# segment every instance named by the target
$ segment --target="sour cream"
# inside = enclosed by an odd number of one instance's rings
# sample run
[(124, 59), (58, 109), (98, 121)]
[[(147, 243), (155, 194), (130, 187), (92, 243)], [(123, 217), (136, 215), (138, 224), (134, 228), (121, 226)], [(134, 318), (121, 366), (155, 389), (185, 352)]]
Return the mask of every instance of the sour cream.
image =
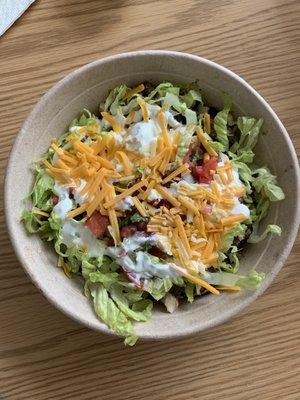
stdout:
[(83, 225), (79, 222), (71, 219), (64, 221), (62, 229), (60, 233), (61, 237), (63, 243), (70, 248), (76, 246), (86, 248), (87, 252), (90, 257), (97, 257), (103, 253), (103, 244), (99, 241), (96, 238), (87, 227)]
[(68, 213), (72, 208), (73, 206), (73, 202), (69, 197), (69, 188), (66, 188), (61, 186), (56, 183), (55, 183), (53, 191), (56, 196), (58, 196), (58, 203), (54, 206), (53, 211), (61, 220), (65, 219)]
[(125, 145), (127, 149), (132, 151), (137, 152), (145, 156), (151, 156), (155, 155), (157, 138), (160, 132), (160, 128), (155, 120), (150, 120), (147, 122), (139, 122), (134, 124), (130, 127), (128, 131), (128, 135), (125, 142)]

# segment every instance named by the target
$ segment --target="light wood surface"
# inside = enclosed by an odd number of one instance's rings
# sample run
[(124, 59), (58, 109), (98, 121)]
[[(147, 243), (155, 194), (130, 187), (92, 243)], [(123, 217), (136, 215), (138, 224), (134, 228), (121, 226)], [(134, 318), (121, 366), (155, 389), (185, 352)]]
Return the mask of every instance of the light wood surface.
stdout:
[(269, 101), (285, 125), (298, 151), (300, 147), (299, 125), (300, 83), (299, 73), (300, 61), (300, 1), (268, 0), (153, 1), (141, 0), (40, 0), (33, 4), (29, 9), (0, 40), (0, 266), (0, 400), (34, 399), (118, 399), (185, 400), (194, 399), (235, 400), (260, 399), (296, 400), (300, 398), (300, 316), (299, 263), (300, 249), (298, 241), (285, 266), (266, 293), (234, 320), (200, 335), (179, 341), (139, 343), (133, 348), (124, 348), (120, 340), (91, 331), (68, 319), (47, 302), (28, 279), (13, 253), (5, 227), (3, 208), (3, 189), (4, 173), (9, 152), (20, 125), (37, 100), (58, 80), (77, 67), (101, 57), (120, 52), (141, 49), (168, 49), (189, 52), (209, 58), (228, 67), (243, 77)]

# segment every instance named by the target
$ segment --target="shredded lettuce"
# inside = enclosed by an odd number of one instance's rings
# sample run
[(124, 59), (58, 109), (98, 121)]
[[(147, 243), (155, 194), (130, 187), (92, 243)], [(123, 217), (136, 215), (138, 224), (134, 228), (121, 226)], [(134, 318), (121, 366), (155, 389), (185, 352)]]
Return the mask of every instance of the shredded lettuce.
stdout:
[(155, 300), (159, 300), (163, 298), (170, 290), (172, 288), (173, 284), (172, 280), (168, 278), (164, 279), (158, 278), (154, 278), (148, 281), (147, 281), (144, 287), (144, 290), (151, 294), (151, 295)]
[(248, 273), (249, 274), (244, 276), (236, 274), (225, 272), (216, 272), (214, 273), (206, 272), (204, 276), (207, 282), (213, 285), (228, 286), (239, 286), (245, 288), (249, 288), (256, 289), (260, 287), (265, 277), (265, 274), (261, 272), (260, 273), (253, 270)]
[(254, 178), (253, 178), (251, 169), (250, 168), (246, 163), (238, 161), (233, 161), (232, 163), (234, 168), (238, 169), (239, 177), (241, 179), (244, 184), (246, 188), (247, 193), (251, 193), (252, 191), (251, 185)]
[(263, 123), (263, 118), (258, 119), (251, 117), (237, 117), (237, 125), (241, 133), (240, 138), (238, 144), (238, 150), (239, 152), (252, 150), (255, 146), (257, 142), (260, 129)]
[(148, 299), (148, 300), (143, 299), (139, 301), (131, 303), (130, 298), (126, 295), (126, 291), (124, 292), (125, 289), (118, 285), (113, 285), (110, 290), (110, 294), (112, 298), (121, 311), (129, 318), (135, 321), (148, 321), (151, 317), (153, 305), (152, 301)]
[(228, 134), (228, 130), (227, 126), (228, 122), (228, 118), (231, 107), (231, 97), (227, 94), (223, 93), (223, 96), (224, 106), (222, 111), (218, 112), (214, 119), (214, 129), (217, 135), (217, 138), (219, 142), (223, 145), (225, 149), (228, 149), (229, 143)]
[(91, 295), (93, 299), (94, 307), (96, 313), (103, 323), (104, 323), (111, 329), (118, 334), (125, 337), (125, 344), (133, 346), (136, 342), (137, 336), (134, 331), (132, 323), (116, 304), (110, 296), (108, 291), (101, 285), (93, 285), (90, 290)]
[(42, 217), (33, 211), (24, 210), (21, 217), (21, 221), (23, 221), (25, 225), (27, 232), (32, 234), (35, 233), (39, 233), (41, 238), (46, 241), (56, 240), (61, 226), (60, 222), (55, 215), (51, 215), (46, 221), (44, 217)]
[(128, 91), (128, 87), (125, 85), (121, 85), (111, 90), (104, 104), (100, 106), (105, 110), (103, 111), (108, 111), (112, 113), (114, 115), (116, 114), (121, 101), (124, 97), (125, 96), (127, 91)]
[[(98, 124), (98, 120), (96, 116), (93, 114), (87, 109), (83, 109), (81, 113), (78, 118), (73, 119), (70, 125), (69, 126), (69, 130), (75, 126), (87, 127), (89, 126)], [(64, 136), (64, 139), (69, 133), (68, 131)], [(59, 145), (63, 142), (61, 141), (60, 140)]]
[(194, 301), (194, 297), (195, 293), (194, 294), (195, 289), (195, 285), (189, 282), (187, 282), (184, 288), (185, 294), (187, 298), (188, 302), (192, 303)]
[(236, 237), (241, 240), (244, 238), (247, 227), (245, 224), (239, 223), (233, 228), (228, 231), (223, 238), (221, 246), (221, 252), (222, 252), (226, 253), (230, 248), (232, 246), (233, 242)]
[(274, 235), (281, 236), (281, 232), (282, 232), (281, 228), (277, 225), (271, 224), (269, 224), (266, 228), (262, 234), (260, 234), (260, 235), (255, 232), (256, 230), (256, 228), (248, 240), (248, 243), (257, 243), (265, 239), (269, 233)]
[(199, 91), (200, 90), (191, 89), (185, 95), (181, 96), (181, 98), (188, 108), (190, 108), (194, 106), (197, 101), (200, 105), (203, 105), (201, 94)]
[(273, 176), (267, 168), (260, 168), (253, 171), (254, 178), (252, 183), (257, 192), (268, 198), (271, 201), (277, 201), (284, 200), (285, 196), (281, 188), (277, 185), (275, 176)]
[(53, 191), (54, 184), (54, 180), (51, 176), (46, 173), (45, 169), (37, 167), (37, 174), (36, 178), (31, 194), (30, 194), (32, 201), (33, 206), (38, 208), (46, 212), (52, 209), (52, 204), (49, 200)]

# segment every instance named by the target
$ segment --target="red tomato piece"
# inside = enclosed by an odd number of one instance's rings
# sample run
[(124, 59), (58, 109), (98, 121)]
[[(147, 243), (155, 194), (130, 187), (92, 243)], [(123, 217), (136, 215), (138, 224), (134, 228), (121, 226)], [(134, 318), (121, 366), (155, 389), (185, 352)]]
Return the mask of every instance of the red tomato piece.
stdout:
[(211, 157), (210, 159), (199, 166), (194, 166), (192, 170), (192, 174), (195, 179), (200, 183), (204, 183), (209, 184), (212, 179), (213, 179), (213, 174), (212, 176), (211, 171), (215, 171), (217, 167), (217, 157)]
[(86, 222), (86, 225), (88, 229), (92, 232), (94, 236), (98, 238), (102, 238), (104, 235), (106, 231), (109, 224), (109, 218), (106, 216), (101, 215), (98, 211), (95, 211), (91, 216)]

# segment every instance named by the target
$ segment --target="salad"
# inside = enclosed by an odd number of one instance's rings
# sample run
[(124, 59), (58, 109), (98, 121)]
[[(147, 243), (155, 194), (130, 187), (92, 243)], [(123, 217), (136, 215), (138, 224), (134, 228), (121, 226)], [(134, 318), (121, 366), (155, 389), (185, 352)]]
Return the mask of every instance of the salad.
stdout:
[(122, 84), (111, 91), (96, 116), (85, 109), (78, 118), (72, 121), (67, 132), (57, 139), (52, 139), (48, 151), (35, 164), (36, 177), (30, 196), (30, 207), (23, 212), (22, 218), (28, 233), (38, 233), (43, 240), (51, 242), (58, 256), (58, 265), (68, 277), (81, 276), (84, 282), (84, 293), (91, 301), (100, 320), (116, 333), (125, 337), (125, 344), (133, 345), (137, 339), (133, 322), (150, 320), (154, 302), (162, 302), (168, 312), (174, 312), (182, 301), (191, 302), (205, 294), (219, 295), (223, 291), (235, 292), (245, 288), (258, 288), (264, 278), (264, 274), (253, 270), (247, 275), (238, 274), (239, 262), (245, 243), (257, 243), (270, 233), (280, 235), (282, 230), (276, 225), (268, 225), (263, 233), (258, 234), (259, 223), (266, 216), (271, 202), (282, 200), (285, 196), (267, 167), (254, 165), (254, 150), (263, 121), (254, 117), (240, 116), (236, 118), (231, 112), (231, 98), (223, 93), (224, 108), (219, 111), (204, 104), (198, 84), (177, 85), (167, 82), (155, 86), (145, 81), (132, 89)]

